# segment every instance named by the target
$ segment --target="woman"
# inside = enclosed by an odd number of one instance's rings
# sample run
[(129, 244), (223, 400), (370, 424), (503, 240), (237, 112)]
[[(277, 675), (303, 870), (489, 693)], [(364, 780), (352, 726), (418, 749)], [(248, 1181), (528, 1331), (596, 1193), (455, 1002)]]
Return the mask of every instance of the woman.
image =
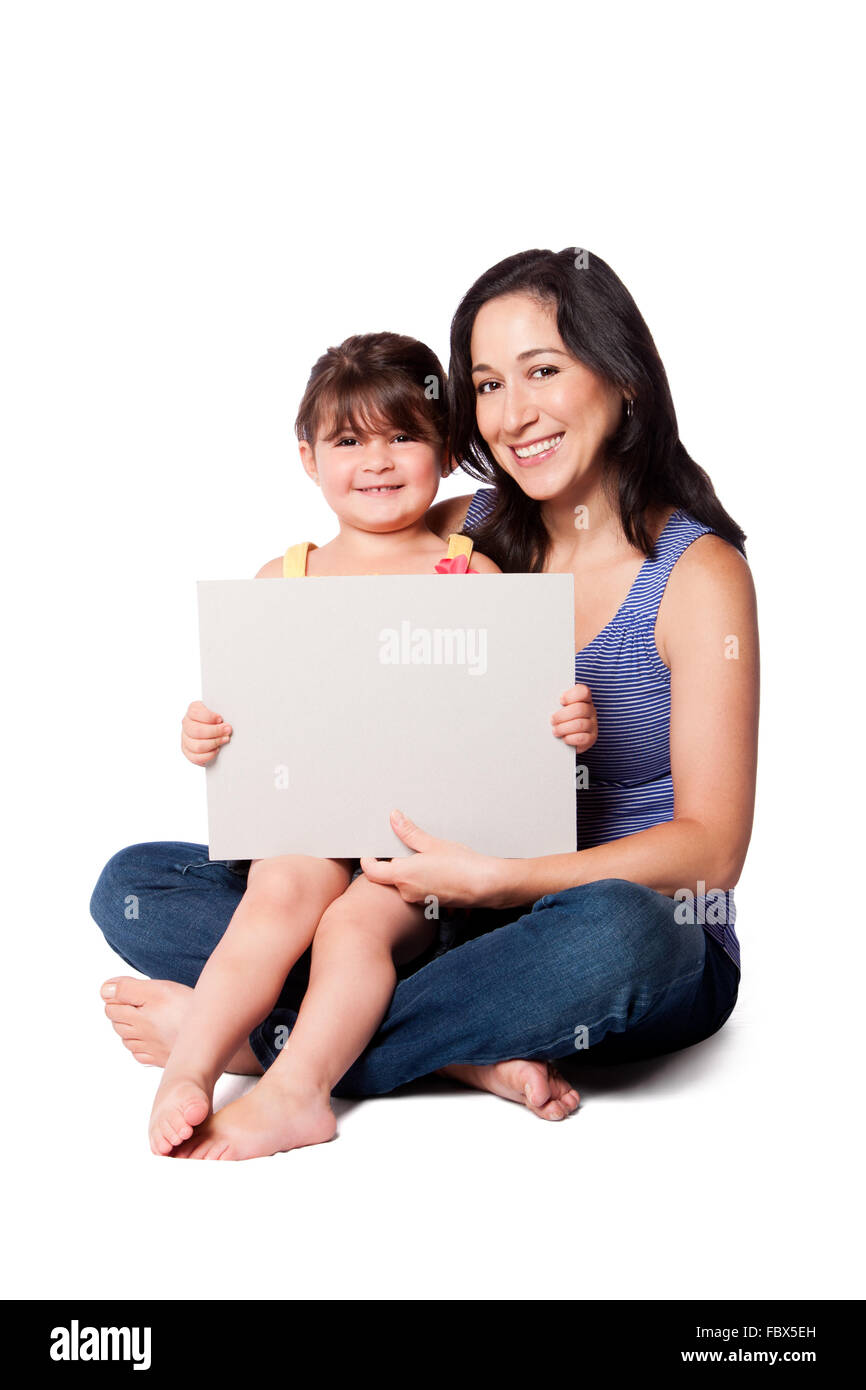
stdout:
[[(599, 740), (582, 759), (578, 796), (578, 851), (530, 860), (496, 860), (430, 836), (395, 812), (393, 828), (416, 853), (408, 859), (362, 862), (370, 880), (396, 885), (408, 902), (436, 894), (441, 903), (472, 909), (462, 939), (400, 981), (378, 1035), (337, 1088), (342, 1095), (378, 1095), (435, 1070), (525, 1104), (543, 1119), (564, 1119), (578, 1095), (552, 1064), (578, 1050), (598, 1062), (651, 1056), (697, 1043), (721, 1027), (736, 1003), (740, 968), (731, 894), (745, 859), (753, 815), (758, 709), (758, 654), (755, 600), (740, 530), (720, 505), (711, 484), (680, 443), (667, 380), (651, 336), (629, 293), (603, 261), (586, 253), (531, 251), (507, 259), (481, 276), (462, 301), (452, 327), (450, 390), (455, 454), (467, 471), (495, 486), (432, 508), (441, 535), (466, 524), (482, 550), (506, 569), (574, 574), (576, 685), (554, 717), (555, 732), (577, 747), (586, 732), (569, 707), (589, 684), (598, 710)], [(209, 863), (202, 845), (135, 845), (111, 859), (95, 888), (91, 910), (113, 948), (151, 981), (117, 978), (102, 986), (108, 1015), (130, 1051), (142, 1062), (163, 1064), (199, 972), (242, 896), (244, 879), (231, 865)], [(279, 1006), (233, 1060), (231, 1069), (257, 1075), (274, 1060), (293, 1022), (306, 980), (301, 968), (288, 978)]]

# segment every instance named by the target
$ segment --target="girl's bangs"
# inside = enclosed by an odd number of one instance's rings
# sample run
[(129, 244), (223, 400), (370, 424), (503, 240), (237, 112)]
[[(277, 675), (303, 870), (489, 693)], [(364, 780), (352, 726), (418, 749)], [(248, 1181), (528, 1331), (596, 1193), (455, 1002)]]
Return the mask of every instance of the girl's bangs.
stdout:
[[(402, 379), (393, 377), (386, 381), (372, 382), (334, 383), (324, 391), (318, 405), (318, 423), (322, 438), (329, 442), (343, 434), (362, 436), (400, 432), (431, 443), (444, 443), (425, 405), (422, 388)], [(326, 422), (331, 422), (325, 434)]]

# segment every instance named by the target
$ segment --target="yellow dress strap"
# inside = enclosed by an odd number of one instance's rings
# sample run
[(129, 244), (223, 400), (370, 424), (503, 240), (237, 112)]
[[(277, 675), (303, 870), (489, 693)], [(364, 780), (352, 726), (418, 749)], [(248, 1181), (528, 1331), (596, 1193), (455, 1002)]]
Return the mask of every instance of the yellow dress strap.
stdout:
[(307, 555), (309, 550), (318, 548), (314, 543), (307, 541), (290, 546), (286, 551), (283, 558), (283, 577), (304, 577), (306, 573)]
[(450, 533), (448, 540), (448, 545), (447, 558), (451, 559), (459, 555), (466, 555), (467, 561), (471, 559), (473, 548), (473, 541), (470, 537), (456, 533)]

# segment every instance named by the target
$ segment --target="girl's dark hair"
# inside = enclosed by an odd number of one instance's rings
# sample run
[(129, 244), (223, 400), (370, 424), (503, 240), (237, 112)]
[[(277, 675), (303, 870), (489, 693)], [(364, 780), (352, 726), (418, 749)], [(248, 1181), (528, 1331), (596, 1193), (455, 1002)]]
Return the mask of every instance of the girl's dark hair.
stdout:
[(446, 446), (448, 420), (444, 370), (433, 350), (414, 338), (386, 332), (350, 336), (337, 347), (329, 348), (314, 364), (294, 423), (297, 437), (313, 445), (324, 429), (328, 439), (347, 431), (357, 434), (395, 428), (434, 444)]
[(469, 528), (480, 549), (507, 571), (543, 570), (550, 543), (539, 503), (527, 497), (510, 475), (500, 467), (479, 431), (476, 419), (476, 392), (471, 373), (471, 335), (476, 315), (484, 304), (505, 294), (525, 293), (556, 308), (557, 327), (565, 347), (579, 361), (633, 399), (633, 414), (628, 416), (624, 399), (621, 423), (605, 446), (605, 479), (615, 495), (624, 532), (631, 544), (650, 557), (655, 549), (646, 519), (650, 508), (662, 506), (681, 508), (744, 552), (745, 533), (722, 507), (708, 475), (689, 455), (679, 438), (676, 416), (665, 371), (648, 328), (628, 290), (602, 259), (576, 247), (561, 251), (531, 250), (508, 257), (484, 273), (463, 297), (452, 322), (449, 391), (452, 452), (470, 476), (496, 485), (494, 507), (477, 527)]

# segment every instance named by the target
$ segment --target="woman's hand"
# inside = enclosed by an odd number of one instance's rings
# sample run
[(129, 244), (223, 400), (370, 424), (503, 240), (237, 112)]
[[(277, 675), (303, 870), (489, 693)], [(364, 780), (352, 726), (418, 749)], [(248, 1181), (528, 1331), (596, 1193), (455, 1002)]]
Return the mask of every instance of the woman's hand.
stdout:
[(205, 766), (214, 760), (220, 747), (229, 741), (233, 730), (230, 725), (223, 723), (221, 716), (211, 711), (200, 701), (194, 701), (189, 707), (182, 721), (182, 737), (181, 744), (184, 755), (193, 763), (199, 766)]
[(391, 826), (403, 842), (417, 852), (411, 856), (382, 861), (366, 856), (360, 860), (362, 871), (370, 881), (396, 887), (403, 899), (411, 903), (423, 903), (431, 896), (444, 905), (467, 906), (484, 903), (494, 905), (497, 889), (508, 862), (479, 854), (461, 844), (436, 838), (419, 829), (399, 811), (393, 811), (390, 818)]
[(577, 684), (560, 697), (561, 708), (552, 715), (551, 720), (554, 735), (560, 738), (580, 752), (584, 752), (596, 742), (598, 735), (597, 715), (589, 688), (582, 684)]

